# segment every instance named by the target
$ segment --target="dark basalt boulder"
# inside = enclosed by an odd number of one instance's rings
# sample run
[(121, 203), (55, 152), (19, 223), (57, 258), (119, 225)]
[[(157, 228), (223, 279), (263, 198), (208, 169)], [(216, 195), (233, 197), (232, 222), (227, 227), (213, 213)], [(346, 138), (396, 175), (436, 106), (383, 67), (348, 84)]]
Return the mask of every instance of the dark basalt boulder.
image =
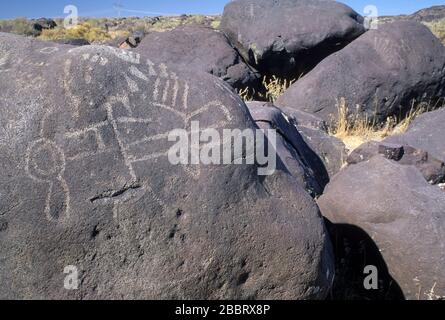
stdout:
[(397, 22), (379, 25), (378, 29), (369, 31), (342, 50), (328, 57), (324, 60), (308, 74), (291, 86), (276, 102), (277, 106), (293, 108), (315, 114), (325, 120), (330, 121), (336, 120), (338, 116), (338, 102), (344, 98), (350, 113), (357, 113), (369, 119), (376, 119), (376, 123), (384, 122), (390, 116), (402, 116), (411, 110), (413, 98), (418, 102), (441, 97), (445, 95), (445, 48), (426, 26), (419, 23), (407, 21)]
[(339, 139), (329, 134), (327, 123), (321, 119), (311, 114), (298, 110), (287, 108), (283, 108), (282, 110), (287, 116), (289, 120), (298, 130), (307, 144), (320, 158), (323, 162), (326, 169), (330, 177), (331, 177), (338, 173), (344, 165), (348, 154), (345, 144)]
[(410, 125), (404, 134), (392, 136), (385, 139), (386, 142), (391, 143), (406, 144), (418, 149), (424, 150), (434, 157), (443, 162), (445, 162), (445, 125), (444, 127), (445, 119), (445, 108), (442, 108), (435, 111), (425, 113), (417, 117)]
[(207, 72), (223, 79), (235, 89), (242, 89), (247, 87), (255, 89), (259, 83), (259, 75), (244, 62), (242, 58), (232, 46), (224, 34), (209, 27), (194, 25), (185, 25), (168, 32), (153, 33), (146, 35), (138, 46), (135, 51), (143, 55), (148, 53), (154, 63), (168, 62), (172, 65), (186, 70), (193, 73), (199, 71)]
[(356, 164), (365, 161), (367, 161), (376, 155), (379, 154), (388, 159), (396, 162), (401, 165), (408, 165), (416, 167), (423, 175), (426, 181), (433, 185), (445, 182), (445, 165), (443, 161), (433, 157), (433, 156), (426, 151), (418, 149), (406, 144), (402, 144), (388, 143), (387, 141), (381, 142), (371, 141), (354, 150), (349, 156), (347, 160), (348, 164)]
[[(315, 203), (290, 175), (279, 170), (270, 176), (258, 176), (258, 165), (172, 165), (165, 153), (178, 142), (168, 140), (168, 133), (175, 129), (184, 129), (190, 133), (190, 121), (199, 121), (201, 129), (212, 127), (220, 133), (224, 129), (256, 129), (244, 103), (220, 80), (203, 72), (185, 73), (164, 64), (152, 62), (138, 53), (105, 46), (73, 47), (48, 43), (0, 33), (0, 172), (0, 299), (324, 299), (329, 291), (334, 274), (331, 246), (322, 218)], [(68, 276), (76, 277), (77, 270), (78, 290), (65, 290)], [(68, 288), (72, 289), (73, 278), (68, 278)]]
[(220, 28), (228, 37), (247, 61), (265, 75), (273, 75), (294, 79), (307, 72), (326, 57), (334, 52), (339, 50), (365, 32), (363, 24), (363, 18), (348, 6), (334, 1), (312, 0), (236, 0), (228, 3), (224, 10)]
[[(368, 161), (349, 166), (334, 177), (318, 201), (322, 214), (340, 230), (355, 229), (361, 231), (355, 233), (354, 243), (358, 243), (371, 239), (375, 244), (376, 257), (381, 255), (383, 263), (379, 262), (377, 258), (367, 259), (359, 259), (363, 279), (363, 271), (366, 265), (377, 266), (380, 276), (388, 271), (394, 282), (384, 284), (387, 287), (399, 285), (406, 299), (439, 299), (445, 297), (445, 256), (443, 252), (445, 245), (445, 193), (437, 186), (430, 185), (416, 167), (399, 164), (380, 155), (376, 155)], [(368, 246), (361, 249), (363, 257), (368, 252)], [(360, 232), (366, 236), (357, 238)], [(379, 290), (384, 285), (379, 282)]]
[(329, 178), (323, 163), (319, 157), (307, 144), (295, 126), (289, 122), (287, 116), (279, 109), (269, 103), (255, 101), (246, 103), (249, 110), (258, 127), (265, 130), (270, 129), (275, 129), (277, 135), (276, 148), (276, 152), (280, 160), (280, 164), (284, 166), (285, 170), (289, 172), (313, 197), (318, 196), (322, 194), (324, 187), (328, 182)]
[(40, 18), (35, 20), (34, 19), (34, 24), (33, 26), (35, 30), (40, 32), (45, 29), (52, 29), (56, 27), (57, 25), (57, 23), (52, 19), (44, 18)]

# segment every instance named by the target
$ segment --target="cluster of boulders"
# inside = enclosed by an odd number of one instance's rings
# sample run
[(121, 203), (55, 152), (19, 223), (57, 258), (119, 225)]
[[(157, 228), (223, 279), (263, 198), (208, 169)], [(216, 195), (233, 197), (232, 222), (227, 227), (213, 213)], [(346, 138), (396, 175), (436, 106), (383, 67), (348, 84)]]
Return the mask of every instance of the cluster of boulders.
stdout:
[[(445, 294), (445, 191), (445, 152), (444, 133), (445, 108), (419, 116), (403, 134), (369, 142), (355, 150), (347, 150), (343, 142), (329, 134), (333, 119), (338, 116), (337, 101), (344, 98), (352, 112), (381, 123), (389, 116), (401, 117), (410, 112), (413, 99), (439, 102), (445, 94), (445, 48), (423, 24), (406, 20), (378, 26), (376, 30), (365, 30), (363, 17), (339, 2), (315, 0), (233, 0), (225, 7), (220, 30), (199, 26), (183, 26), (168, 32), (149, 34), (126, 50), (109, 46), (56, 44), (0, 33), (0, 253), (0, 298), (125, 299), (325, 299), (343, 290), (342, 298), (411, 299), (441, 299)], [(192, 137), (191, 120), (222, 132), (226, 129), (247, 130), (276, 129), (277, 166), (274, 175), (258, 176), (259, 163), (213, 165), (189, 164), (172, 165), (168, 153), (175, 144), (168, 133), (183, 128)], [(256, 87), (263, 76), (297, 78), (304, 73), (274, 104), (262, 101), (243, 102), (235, 92), (247, 86)], [(370, 266), (378, 267), (378, 289), (363, 288), (364, 269)], [(67, 270), (76, 270), (77, 280), (67, 283)]]

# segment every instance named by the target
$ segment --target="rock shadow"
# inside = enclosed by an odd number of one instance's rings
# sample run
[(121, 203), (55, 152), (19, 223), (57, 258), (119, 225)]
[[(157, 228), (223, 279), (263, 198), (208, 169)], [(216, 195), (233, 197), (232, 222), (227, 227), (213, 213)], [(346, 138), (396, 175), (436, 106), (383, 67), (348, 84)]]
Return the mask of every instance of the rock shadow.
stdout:
[[(330, 298), (332, 300), (406, 300), (400, 287), (390, 274), (387, 265), (376, 244), (368, 234), (362, 229), (354, 225), (342, 224), (334, 224), (325, 218), (325, 223), (331, 238), (335, 256), (336, 274)], [(364, 279), (369, 274), (364, 274), (364, 268), (369, 265), (377, 266), (378, 274), (378, 289), (373, 289), (367, 290), (364, 286)]]

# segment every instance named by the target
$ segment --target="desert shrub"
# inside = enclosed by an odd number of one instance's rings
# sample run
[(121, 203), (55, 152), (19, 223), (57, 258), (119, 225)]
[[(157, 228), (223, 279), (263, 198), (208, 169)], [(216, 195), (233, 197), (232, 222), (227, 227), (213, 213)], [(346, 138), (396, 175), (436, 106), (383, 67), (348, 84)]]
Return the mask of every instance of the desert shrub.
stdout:
[(34, 23), (31, 21), (25, 18), (16, 18), (16, 19), (0, 21), (0, 31), (3, 32), (8, 32), (20, 35), (29, 36), (37, 36), (41, 33), (38, 30), (34, 29)]
[(428, 23), (425, 23), (431, 30), (442, 42), (445, 46), (445, 19), (441, 19), (443, 20), (440, 20)]
[(211, 22), (210, 26), (215, 29), (218, 29), (220, 25), (221, 21), (219, 19), (215, 19), (215, 20)]
[(73, 27), (68, 29), (61, 27), (53, 29), (47, 30), (43, 30), (40, 38), (44, 40), (49, 40), (72, 39), (84, 39), (90, 42), (101, 42), (110, 39), (110, 35), (103, 29), (97, 27), (93, 27), (89, 22), (83, 22)]

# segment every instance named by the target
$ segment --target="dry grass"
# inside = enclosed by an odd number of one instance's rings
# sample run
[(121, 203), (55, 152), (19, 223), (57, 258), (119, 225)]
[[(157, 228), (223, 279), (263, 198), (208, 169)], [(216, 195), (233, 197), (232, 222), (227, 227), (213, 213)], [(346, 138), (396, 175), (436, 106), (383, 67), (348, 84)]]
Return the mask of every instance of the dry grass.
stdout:
[(445, 19), (441, 19), (443, 20), (440, 20), (428, 23), (423, 23), (428, 27), (429, 27), (432, 32), (441, 40), (444, 45), (445, 45)]
[(53, 19), (57, 22), (57, 27), (51, 30), (45, 30), (41, 33), (33, 28), (34, 22), (25, 18), (20, 18), (8, 20), (0, 20), (0, 32), (9, 32), (21, 35), (37, 37), (44, 40), (84, 39), (90, 42), (101, 42), (118, 37), (128, 36), (136, 32), (148, 33), (155, 32), (162, 32), (170, 30), (182, 25), (195, 24), (209, 26), (218, 29), (221, 17), (219, 16), (195, 15), (178, 16), (145, 17), (139, 18), (135, 17), (117, 18), (80, 18), (79, 25), (70, 29), (63, 28), (63, 19)]
[(43, 30), (39, 38), (43, 40), (50, 40), (73, 39), (84, 39), (90, 42), (101, 42), (111, 38), (109, 34), (104, 30), (98, 27), (93, 27), (91, 23), (83, 22), (69, 29), (66, 29), (62, 27), (57, 27), (53, 29)]
[(27, 36), (32, 36), (34, 37), (39, 35), (39, 32), (33, 28), (34, 23), (33, 22), (25, 18), (15, 18), (17, 19), (5, 20), (0, 20), (0, 32), (6, 32)]
[(344, 98), (341, 98), (337, 104), (338, 113), (338, 117), (329, 133), (343, 141), (349, 151), (351, 152), (364, 143), (370, 141), (381, 141), (385, 138), (392, 135), (404, 133), (415, 118), (421, 114), (435, 109), (439, 107), (439, 102), (433, 105), (430, 103), (417, 103), (413, 102), (410, 110), (407, 115), (400, 120), (395, 117), (389, 117), (384, 124), (377, 125), (375, 121), (357, 114), (351, 114)]
[(254, 92), (248, 87), (245, 88), (238, 91), (238, 95), (240, 96), (242, 100), (246, 102), (255, 100), (254, 99)]
[(275, 76), (273, 76), (270, 78), (264, 77), (262, 84), (265, 89), (265, 96), (266, 100), (273, 103), (274, 102), (278, 99), (278, 97), (282, 95), (296, 80), (293, 80), (289, 81), (285, 79), (281, 79)]
[(239, 96), (245, 101), (251, 101), (257, 99), (266, 101), (274, 103), (296, 80), (292, 80), (282, 79), (276, 76), (270, 77), (264, 77), (262, 81), (260, 90), (257, 92), (253, 89), (247, 87), (243, 89), (238, 92)]
[(338, 138), (344, 142), (348, 150), (352, 151), (353, 150), (365, 142), (372, 140), (380, 141), (389, 135), (394, 127), (393, 120), (388, 118), (385, 125), (379, 128), (377, 128), (373, 122), (366, 116), (366, 118), (356, 113), (351, 115), (345, 99), (341, 98), (337, 103), (338, 117), (333, 127), (330, 132), (330, 134)]

